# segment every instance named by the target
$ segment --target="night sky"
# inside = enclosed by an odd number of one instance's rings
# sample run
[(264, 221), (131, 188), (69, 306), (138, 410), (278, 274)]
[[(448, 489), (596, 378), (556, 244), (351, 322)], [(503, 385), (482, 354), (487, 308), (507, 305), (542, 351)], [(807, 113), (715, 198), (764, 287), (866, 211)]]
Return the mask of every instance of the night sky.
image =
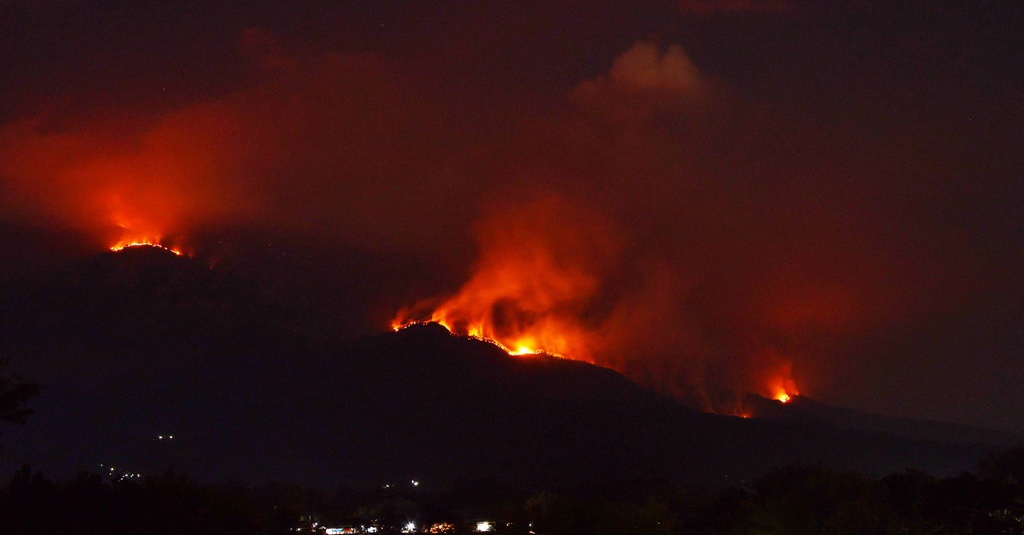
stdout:
[(754, 0), (479, 2), (116, 2), (0, 1), (0, 274), (6, 283), (40, 269), (93, 255), (128, 237), (163, 241), (216, 266), (250, 275), (330, 337), (384, 332), (399, 309), (490, 288), (509, 277), (538, 281), (518, 293), (530, 306), (502, 293), (485, 304), (507, 322), (550, 321), (579, 340), (577, 356), (615, 369), (648, 386), (712, 408), (733, 393), (768, 389), (765, 382), (784, 374), (803, 395), (862, 410), (1024, 431), (1024, 231), (1024, 9), (1013, 2), (937, 2)]

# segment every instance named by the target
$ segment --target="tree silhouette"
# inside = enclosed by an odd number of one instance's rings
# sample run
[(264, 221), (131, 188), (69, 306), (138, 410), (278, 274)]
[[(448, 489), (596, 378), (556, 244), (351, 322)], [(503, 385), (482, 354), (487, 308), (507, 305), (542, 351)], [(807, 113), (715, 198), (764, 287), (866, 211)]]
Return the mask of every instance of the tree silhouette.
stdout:
[[(27, 382), (15, 375), (0, 375), (0, 423), (23, 423), (32, 412), (23, 405), (38, 392), (39, 386), (33, 383)], [(6, 368), (8, 363), (6, 359), (0, 359), (0, 373)]]

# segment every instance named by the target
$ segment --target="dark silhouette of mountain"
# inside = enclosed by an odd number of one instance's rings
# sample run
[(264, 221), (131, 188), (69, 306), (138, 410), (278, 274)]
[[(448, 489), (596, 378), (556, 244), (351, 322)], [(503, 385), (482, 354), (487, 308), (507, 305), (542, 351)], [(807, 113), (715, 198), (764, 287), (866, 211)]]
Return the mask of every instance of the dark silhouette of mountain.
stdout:
[(919, 440), (1000, 445), (1010, 447), (1024, 443), (1024, 436), (1015, 433), (968, 425), (880, 415), (847, 408), (833, 406), (806, 396), (797, 396), (785, 404), (750, 393), (745, 401), (745, 405), (755, 416), (776, 420), (825, 424), (845, 429), (874, 433), (880, 433)]
[(783, 465), (813, 463), (880, 474), (912, 467), (944, 475), (972, 468), (988, 446), (919, 440), (842, 428), (823, 422), (740, 418), (700, 413), (635, 384), (611, 370), (551, 356), (512, 357), (488, 342), (454, 336), (438, 325), (417, 325), (396, 331), (335, 344), (309, 337), (253, 283), (159, 249), (142, 247), (107, 254), (63, 270), (38, 274), (3, 288), (0, 334), (14, 370), (44, 386), (31, 405), (37, 412), (26, 425), (6, 430), (0, 468), (11, 473), (24, 461), (60, 477), (84, 469), (123, 474), (155, 472), (170, 466), (199, 479), (284, 480), (323, 486), (405, 484), (414, 478), (428, 486), (464, 479), (489, 478), (518, 485), (580, 485), (638, 478), (665, 479), (688, 485), (729, 485)]

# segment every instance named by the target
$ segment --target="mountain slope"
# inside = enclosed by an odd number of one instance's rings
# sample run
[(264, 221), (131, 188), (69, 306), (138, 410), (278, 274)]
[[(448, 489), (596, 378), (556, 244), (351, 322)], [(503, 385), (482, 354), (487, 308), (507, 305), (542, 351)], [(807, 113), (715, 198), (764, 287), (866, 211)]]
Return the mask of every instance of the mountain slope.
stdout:
[(744, 404), (758, 417), (785, 421), (818, 423), (845, 429), (873, 433), (881, 433), (918, 440), (986, 444), (1012, 447), (1024, 443), (1024, 436), (1011, 432), (994, 430), (976, 426), (880, 415), (847, 408), (833, 406), (805, 396), (799, 396), (784, 404), (751, 394)]
[(66, 476), (82, 469), (149, 472), (172, 466), (200, 479), (282, 480), (321, 485), (377, 485), (416, 478), (430, 485), (468, 478), (492, 478), (527, 486), (579, 485), (642, 477), (666, 479), (689, 485), (725, 485), (782, 465), (812, 463), (879, 474), (911, 467), (946, 475), (971, 468), (986, 447), (921, 441), (841, 429), (818, 422), (751, 420), (699, 413), (632, 383), (611, 370), (548, 356), (512, 357), (490, 343), (453, 336), (438, 325), (421, 325), (329, 346), (300, 334), (284, 312), (266, 301), (257, 286), (164, 251), (143, 249), (102, 255), (91, 262), (29, 280), (5, 290), (0, 332), (16, 370), (45, 385), (28, 425), (6, 431), (0, 473), (27, 461), (46, 471)]

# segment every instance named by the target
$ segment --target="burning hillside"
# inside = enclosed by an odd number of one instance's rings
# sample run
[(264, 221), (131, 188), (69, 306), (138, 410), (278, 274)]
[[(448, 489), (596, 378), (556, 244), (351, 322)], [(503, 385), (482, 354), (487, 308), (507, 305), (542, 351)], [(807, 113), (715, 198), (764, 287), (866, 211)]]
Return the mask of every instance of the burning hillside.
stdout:
[[(623, 360), (624, 354), (647, 365), (667, 357), (697, 363), (709, 357), (699, 348), (691, 354), (682, 354), (686, 347), (673, 347), (676, 353), (666, 356), (656, 340), (641, 340), (646, 330), (629, 331), (637, 318), (659, 312), (662, 301), (644, 293), (622, 295), (610, 302), (608, 284), (621, 276), (622, 239), (598, 212), (557, 197), (550, 197), (507, 211), (500, 211), (476, 228), (482, 252), (468, 281), (453, 295), (425, 300), (399, 311), (391, 323), (394, 330), (428, 321), (440, 324), (454, 334), (489, 341), (512, 355), (548, 354), (613, 368), (641, 383), (682, 398), (708, 411), (743, 414), (742, 398), (749, 391), (786, 403), (799, 392), (791, 375), (792, 363), (773, 350), (741, 356), (743, 363), (751, 368), (726, 385), (708, 385), (714, 378), (704, 375), (679, 376), (682, 366), (669, 371), (677, 382), (668, 388), (637, 372), (636, 361)], [(654, 325), (665, 325), (666, 318), (662, 317)], [(711, 396), (709, 391), (726, 392)]]
[(163, 245), (157, 240), (142, 240), (138, 241), (121, 241), (110, 247), (111, 251), (116, 252), (135, 247), (150, 247), (162, 249), (178, 256), (184, 256), (184, 253), (179, 249)]

